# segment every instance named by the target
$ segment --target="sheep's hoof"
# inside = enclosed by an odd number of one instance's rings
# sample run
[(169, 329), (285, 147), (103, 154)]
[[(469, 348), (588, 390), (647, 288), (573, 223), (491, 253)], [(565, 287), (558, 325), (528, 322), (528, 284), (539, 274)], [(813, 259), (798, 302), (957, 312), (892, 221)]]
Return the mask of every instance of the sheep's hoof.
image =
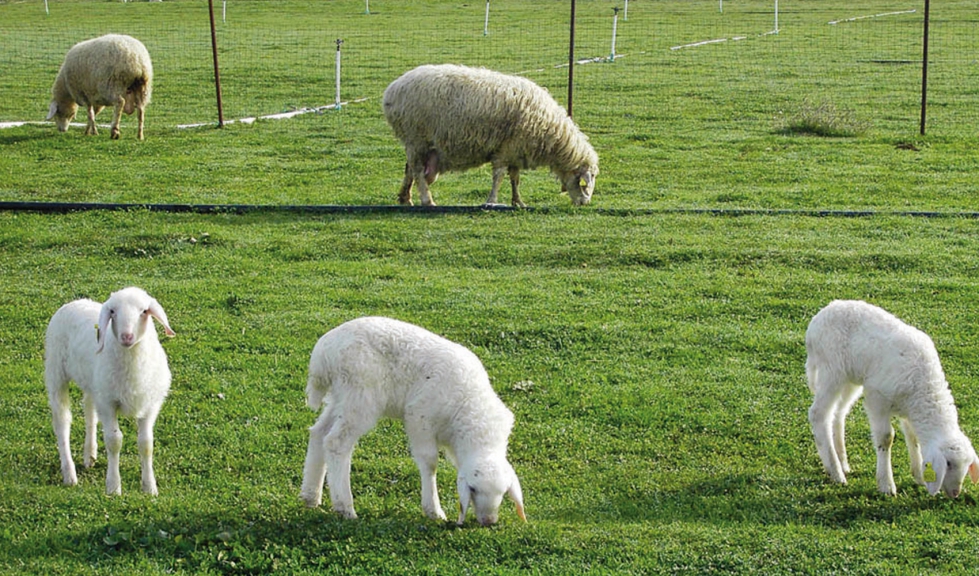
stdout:
[(111, 132), (110, 138), (114, 140), (116, 140), (120, 139), (120, 132), (116, 130), (115, 130)]
[(335, 513), (336, 512), (345, 519), (352, 520), (359, 518), (353, 509), (344, 509), (334, 508)]

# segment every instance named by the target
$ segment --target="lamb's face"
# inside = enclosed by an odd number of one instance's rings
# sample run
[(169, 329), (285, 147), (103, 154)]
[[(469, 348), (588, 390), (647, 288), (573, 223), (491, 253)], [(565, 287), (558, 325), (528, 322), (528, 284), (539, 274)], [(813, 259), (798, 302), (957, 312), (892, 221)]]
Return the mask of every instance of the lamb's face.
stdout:
[(127, 288), (112, 294), (102, 307), (99, 320), (99, 352), (102, 348), (111, 330), (111, 337), (123, 348), (132, 348), (144, 337), (153, 330), (152, 319), (156, 318), (164, 327), (167, 334), (171, 336), (175, 333), (170, 328), (166, 314), (158, 302), (139, 288)]
[(961, 492), (966, 475), (969, 475), (975, 484), (979, 479), (979, 459), (968, 440), (964, 439), (945, 446), (931, 454), (925, 454), (925, 460), (931, 463), (934, 470), (936, 478), (934, 482), (925, 482), (929, 491), (934, 496), (940, 489), (948, 498), (957, 498)]
[(458, 521), (460, 525), (464, 522), (467, 510), (471, 506), (480, 525), (485, 526), (494, 525), (498, 520), (498, 512), (504, 495), (509, 494), (516, 504), (518, 515), (525, 520), (522, 499), (522, 492), (516, 475), (509, 463), (504, 460), (502, 463), (487, 461), (480, 462), (473, 466), (460, 470), (457, 480), (457, 485), (460, 501), (460, 516)]
[(50, 105), (47, 120), (54, 120), (58, 130), (61, 132), (66, 132), (71, 122), (75, 117), (78, 108), (77, 104), (63, 105), (59, 105), (56, 101), (52, 101)]
[(573, 205), (578, 206), (585, 205), (589, 203), (594, 192), (595, 182), (598, 171), (597, 165), (589, 167), (583, 167), (576, 171), (568, 175), (562, 179), (562, 185), (563, 189), (567, 190)]

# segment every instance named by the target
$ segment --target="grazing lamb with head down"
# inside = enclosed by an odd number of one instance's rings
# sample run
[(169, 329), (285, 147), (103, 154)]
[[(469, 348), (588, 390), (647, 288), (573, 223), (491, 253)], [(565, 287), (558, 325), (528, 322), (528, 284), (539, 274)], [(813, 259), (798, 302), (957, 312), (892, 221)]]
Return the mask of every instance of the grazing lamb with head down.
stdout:
[[(879, 492), (896, 495), (890, 453), (894, 438), (891, 417), (899, 418), (909, 452), (912, 475), (918, 484), (926, 485), (930, 494), (935, 495), (940, 490), (948, 497), (955, 498), (960, 494), (965, 476), (969, 475), (974, 483), (979, 481), (979, 461), (971, 443), (959, 427), (957, 411), (932, 340), (924, 333), (906, 324), (885, 310), (861, 301), (834, 301), (821, 310), (810, 322), (806, 335), (808, 385), (815, 397), (808, 414), (817, 448), (825, 469), (836, 483), (846, 484), (845, 473), (849, 472), (844, 435), (845, 418), (862, 392), (874, 442), (877, 448), (876, 480)], [(935, 473), (934, 482), (925, 482), (924, 463), (931, 463)]]
[(73, 301), (61, 307), (50, 320), (46, 335), (45, 352), (45, 378), (61, 462), (64, 485), (77, 485), (77, 477), (69, 443), (71, 420), (69, 381), (73, 381), (82, 389), (86, 426), (83, 463), (90, 468), (97, 457), (97, 422), (102, 421), (108, 462), (106, 494), (121, 494), (119, 463), (122, 440), (117, 413), (136, 418), (143, 491), (153, 495), (158, 494), (153, 468), (153, 432), (156, 419), (170, 388), (171, 378), (166, 355), (159, 341), (152, 322), (154, 318), (162, 324), (167, 335), (173, 336), (166, 314), (158, 302), (141, 289), (131, 287), (114, 292), (104, 304), (85, 299)]
[(411, 186), (414, 181), (422, 206), (434, 205), (429, 188), (441, 172), (462, 171), (491, 162), (493, 170), (492, 187), (486, 204), (495, 204), (504, 174), (509, 173), (513, 206), (524, 206), (518, 191), (520, 169), (548, 166), (561, 182), (563, 191), (568, 191), (573, 205), (584, 205), (590, 201), (598, 172), (598, 157), (588, 140), (561, 106), (542, 88), (526, 78), (507, 75), (485, 69), (451, 65), (424, 65), (409, 71), (391, 83), (383, 94), (383, 110), (388, 122), (404, 145), (407, 158), (404, 178), (398, 198), (400, 204), (411, 204)]
[(144, 140), (144, 109), (151, 99), (153, 72), (152, 64), (146, 48), (139, 40), (125, 35), (111, 34), (80, 42), (68, 51), (52, 88), (52, 98), (47, 119), (54, 119), (59, 131), (66, 132), (80, 105), (87, 109), (87, 125), (85, 134), (98, 134), (95, 117), (105, 106), (114, 106), (114, 113), (110, 134), (112, 139), (118, 139), (120, 135), (119, 125), (122, 113), (131, 114), (136, 110), (138, 117), (138, 139)]
[(514, 417), (493, 391), (487, 373), (478, 358), (466, 348), (414, 325), (387, 318), (364, 317), (341, 324), (320, 338), (311, 355), (306, 395), (309, 407), (323, 410), (311, 430), (300, 498), (311, 508), (321, 504), (324, 480), (326, 476), (333, 508), (346, 518), (356, 518), (350, 486), (351, 456), (358, 438), (373, 428), (381, 417), (402, 419), (409, 439), (411, 454), (421, 473), (422, 507), (428, 518), (446, 520), (437, 494), (436, 469), (440, 445), (457, 470), (457, 487), (460, 500), (459, 524), (463, 523), (470, 505), (481, 525), (495, 524), (504, 493), (514, 500), (519, 517), (525, 520), (520, 482), (505, 454)]

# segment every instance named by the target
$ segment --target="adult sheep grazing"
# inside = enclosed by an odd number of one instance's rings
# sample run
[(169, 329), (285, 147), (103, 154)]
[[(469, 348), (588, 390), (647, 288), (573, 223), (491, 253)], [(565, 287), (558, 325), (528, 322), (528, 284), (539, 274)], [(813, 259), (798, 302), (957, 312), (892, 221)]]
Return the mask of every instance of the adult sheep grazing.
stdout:
[(153, 467), (153, 435), (155, 422), (170, 388), (171, 376), (166, 357), (153, 325), (153, 318), (161, 323), (168, 335), (173, 336), (165, 311), (156, 300), (139, 288), (131, 287), (115, 292), (103, 305), (87, 299), (75, 300), (61, 307), (50, 320), (46, 335), (45, 352), (45, 378), (61, 462), (64, 485), (78, 484), (69, 442), (71, 419), (69, 381), (73, 381), (82, 389), (86, 426), (84, 449), (84, 465), (91, 468), (96, 458), (98, 421), (102, 422), (108, 462), (106, 494), (121, 494), (119, 466), (122, 437), (118, 422), (118, 412), (136, 418), (143, 491), (153, 495), (158, 493)]
[(491, 162), (493, 177), (487, 204), (495, 204), (504, 173), (509, 173), (513, 206), (524, 206), (518, 191), (520, 169), (548, 166), (561, 182), (563, 191), (568, 191), (573, 205), (585, 205), (591, 200), (598, 171), (598, 156), (586, 137), (558, 103), (542, 88), (526, 78), (502, 74), (491, 70), (454, 65), (424, 65), (409, 71), (390, 84), (384, 92), (383, 109), (388, 122), (404, 145), (407, 158), (404, 178), (397, 200), (402, 204), (411, 204), (411, 188), (414, 181), (422, 206), (434, 205), (429, 188), (441, 172), (462, 171)]
[[(849, 472), (844, 435), (845, 417), (862, 393), (877, 453), (876, 481), (879, 492), (896, 495), (890, 453), (894, 437), (891, 419), (896, 416), (901, 424), (910, 457), (912, 475), (918, 484), (926, 485), (930, 494), (935, 495), (940, 490), (953, 499), (960, 494), (967, 473), (975, 484), (979, 479), (979, 461), (971, 443), (959, 426), (956, 408), (932, 340), (924, 333), (906, 324), (885, 310), (861, 301), (834, 301), (821, 310), (810, 322), (806, 335), (808, 385), (815, 397), (808, 414), (817, 448), (825, 469), (836, 483), (846, 484), (845, 473)], [(930, 463), (935, 473), (935, 481), (926, 482), (924, 463)]]
[(119, 125), (122, 113), (131, 114), (136, 110), (138, 117), (138, 139), (144, 140), (144, 110), (151, 98), (153, 75), (151, 59), (145, 47), (139, 40), (126, 35), (111, 34), (81, 42), (69, 49), (52, 88), (52, 98), (47, 119), (54, 119), (59, 131), (66, 132), (80, 105), (87, 109), (87, 121), (86, 134), (97, 134), (95, 117), (106, 106), (114, 106), (114, 115), (111, 127), (111, 139), (120, 138)]
[(346, 518), (356, 518), (350, 486), (351, 456), (358, 438), (373, 428), (381, 417), (402, 419), (409, 439), (411, 454), (421, 473), (422, 508), (429, 518), (446, 520), (437, 494), (436, 469), (440, 445), (457, 470), (457, 488), (460, 501), (459, 525), (463, 523), (470, 505), (481, 525), (495, 524), (504, 493), (514, 499), (519, 517), (525, 520), (520, 482), (506, 457), (508, 438), (515, 418), (498, 398), (479, 359), (468, 349), (412, 324), (381, 317), (364, 317), (342, 324), (320, 337), (311, 355), (306, 393), (309, 407), (323, 410), (311, 429), (300, 498), (311, 508), (321, 504), (324, 480), (326, 476), (333, 508)]

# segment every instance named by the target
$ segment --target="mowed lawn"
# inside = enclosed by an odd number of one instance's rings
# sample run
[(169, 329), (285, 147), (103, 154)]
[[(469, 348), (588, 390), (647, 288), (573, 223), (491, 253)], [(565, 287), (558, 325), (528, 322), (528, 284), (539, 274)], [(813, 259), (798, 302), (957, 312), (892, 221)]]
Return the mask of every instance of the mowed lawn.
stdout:
[[(931, 497), (912, 481), (901, 437), (893, 452), (897, 497), (878, 495), (874, 478), (875, 450), (861, 409), (849, 419), (850, 484), (834, 486), (822, 470), (809, 430), (803, 335), (810, 317), (834, 298), (868, 299), (927, 332), (936, 342), (967, 436), (979, 435), (976, 305), (978, 259), (975, 109), (974, 28), (966, 1), (935, 7), (932, 124), (926, 137), (918, 134), (914, 59), (920, 48), (920, 11), (829, 26), (829, 20), (906, 10), (877, 2), (783, 3), (779, 35), (769, 35), (768, 2), (715, 2), (633, 3), (619, 26), (621, 61), (577, 66), (575, 117), (600, 154), (602, 167), (592, 205), (573, 210), (546, 169), (522, 175), (522, 196), (536, 211), (438, 214), (433, 212), (177, 214), (144, 211), (51, 214), (0, 211), (0, 537), (0, 572), (19, 574), (281, 574), (524, 573), (970, 574), (979, 549), (978, 487), (968, 482), (961, 498)], [(566, 14), (566, 3), (494, 0), (491, 33), (482, 37), (483, 3), (397, 2), (331, 1), (312, 19), (306, 2), (232, 2), (219, 30), (230, 118), (332, 103), (334, 38), (344, 37), (345, 98), (367, 98), (332, 112), (185, 130), (178, 123), (214, 121), (209, 39), (202, 2), (159, 3), (53, 2), (47, 18), (40, 2), (0, 4), (0, 122), (44, 119), (51, 83), (66, 49), (81, 39), (113, 30), (141, 36), (153, 55), (158, 77), (143, 143), (135, 140), (134, 118), (124, 118), (121, 141), (35, 123), (0, 130), (0, 201), (393, 205), (405, 157), (379, 110), (382, 88), (409, 67), (428, 61), (458, 61), (527, 74), (565, 103), (567, 70), (542, 67), (566, 59)], [(483, 360), (497, 393), (517, 417), (508, 454), (523, 484), (528, 523), (520, 522), (508, 500), (494, 528), (428, 521), (421, 512), (419, 480), (400, 423), (386, 422), (363, 438), (354, 454), (352, 478), (358, 521), (301, 506), (298, 495), (312, 413), (303, 398), (309, 354), (319, 336), (345, 320), (380, 314), (415, 323), (469, 347)], [(105, 456), (71, 488), (63, 486), (43, 381), (43, 331), (57, 307), (81, 296), (101, 300), (126, 285), (139, 285), (161, 301), (178, 336), (165, 340), (174, 382), (156, 429), (157, 498), (140, 494), (135, 425), (123, 422), (122, 497), (104, 496)], [(439, 204), (470, 207), (484, 201), (491, 177), (487, 168), (442, 176), (432, 189)], [(613, 2), (580, 0), (579, 54), (585, 57), (605, 54)], [(859, 125), (859, 135), (822, 137), (785, 129), (797, 113), (826, 104)], [(452, 466), (442, 462), (438, 485), (448, 516), (458, 503)], [(768, 209), (783, 213), (719, 216), (673, 209)], [(812, 217), (795, 210), (876, 210), (868, 217)], [(79, 393), (72, 441), (80, 464), (83, 428)], [(672, 51), (671, 46), (722, 37), (726, 42)], [(911, 211), (941, 213), (930, 218), (899, 215)]]

